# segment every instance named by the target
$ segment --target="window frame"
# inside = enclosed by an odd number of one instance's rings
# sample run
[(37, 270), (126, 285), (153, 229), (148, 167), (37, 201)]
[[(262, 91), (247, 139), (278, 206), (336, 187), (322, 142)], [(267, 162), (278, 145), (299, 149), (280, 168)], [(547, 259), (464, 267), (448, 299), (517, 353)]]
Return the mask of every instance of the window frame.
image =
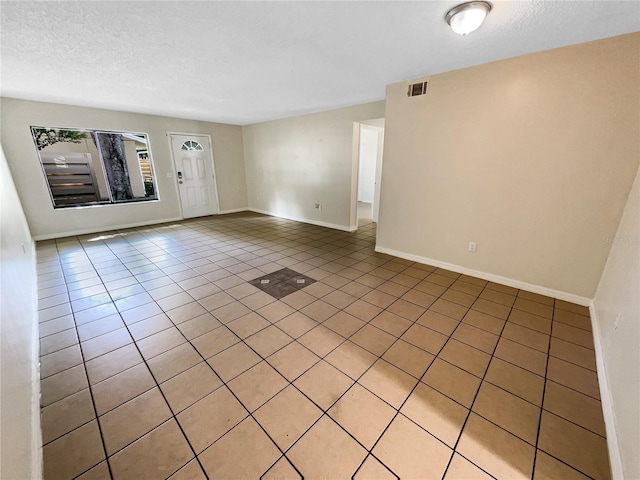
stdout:
[[(147, 132), (124, 130), (113, 130), (97, 128), (86, 128), (30, 125), (29, 129), (44, 178), (45, 185), (48, 191), (52, 206), (54, 210), (122, 205), (159, 202), (160, 198), (156, 170), (153, 159), (150, 136)], [(99, 168), (106, 184), (108, 199), (89, 202), (81, 202), (70, 204), (61, 204), (56, 202), (47, 171), (41, 155), (42, 150), (39, 149), (35, 133), (39, 130), (71, 131), (85, 133), (96, 145), (99, 167), (95, 165), (96, 161), (92, 159), (92, 164), (90, 168), (90, 173), (93, 179), (96, 179), (97, 168)], [(116, 134), (142, 137), (147, 141), (145, 150), (151, 171), (153, 189), (154, 193), (153, 197), (136, 197), (125, 200), (114, 200), (97, 134)], [(137, 167), (140, 171), (139, 157), (136, 156)], [(141, 173), (142, 184), (145, 188), (144, 178)], [(129, 168), (127, 174), (130, 180)]]

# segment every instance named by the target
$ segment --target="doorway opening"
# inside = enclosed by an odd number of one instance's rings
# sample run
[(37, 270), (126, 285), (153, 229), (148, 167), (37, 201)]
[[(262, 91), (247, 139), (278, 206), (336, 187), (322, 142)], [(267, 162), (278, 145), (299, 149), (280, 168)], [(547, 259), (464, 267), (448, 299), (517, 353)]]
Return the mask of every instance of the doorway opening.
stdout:
[(381, 177), (383, 156), (384, 130), (384, 118), (380, 118), (354, 123), (354, 144), (353, 148), (354, 158), (354, 180), (352, 184), (352, 210), (351, 214), (352, 220), (351, 225), (354, 230), (362, 226), (378, 222)]

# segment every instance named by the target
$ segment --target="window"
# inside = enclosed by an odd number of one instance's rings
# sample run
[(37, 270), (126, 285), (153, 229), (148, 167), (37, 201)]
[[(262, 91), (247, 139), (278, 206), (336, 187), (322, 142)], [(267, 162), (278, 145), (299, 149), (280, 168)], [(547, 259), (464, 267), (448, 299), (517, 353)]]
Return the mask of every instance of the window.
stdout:
[(31, 130), (54, 207), (58, 208), (147, 201), (158, 199), (147, 135), (143, 133), (40, 127), (32, 126)]
[(181, 150), (194, 151), (202, 151), (203, 147), (196, 141), (187, 140), (182, 144), (181, 149)]

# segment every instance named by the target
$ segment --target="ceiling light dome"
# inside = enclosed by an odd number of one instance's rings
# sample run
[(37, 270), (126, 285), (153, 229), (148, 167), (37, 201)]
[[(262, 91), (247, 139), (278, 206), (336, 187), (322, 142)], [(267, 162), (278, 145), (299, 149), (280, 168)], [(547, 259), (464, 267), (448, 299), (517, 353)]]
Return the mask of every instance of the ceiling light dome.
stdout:
[(457, 6), (452, 9), (446, 14), (445, 19), (455, 33), (462, 35), (466, 35), (474, 31), (480, 27), (492, 7), (490, 3), (483, 1), (471, 1)]

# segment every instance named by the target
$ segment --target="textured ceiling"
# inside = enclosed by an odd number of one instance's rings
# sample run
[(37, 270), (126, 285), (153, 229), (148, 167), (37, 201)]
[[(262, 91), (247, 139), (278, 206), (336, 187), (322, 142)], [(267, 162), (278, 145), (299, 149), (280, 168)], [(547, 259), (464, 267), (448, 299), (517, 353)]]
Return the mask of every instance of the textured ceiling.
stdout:
[(496, 1), (483, 27), (465, 38), (453, 33), (442, 18), (459, 1), (389, 2), (278, 2), (98, 1), (56, 2), (1, 1), (1, 94), (5, 96), (237, 124), (245, 124), (384, 99), (386, 84), (543, 50), (640, 30), (640, 2), (636, 1)]

